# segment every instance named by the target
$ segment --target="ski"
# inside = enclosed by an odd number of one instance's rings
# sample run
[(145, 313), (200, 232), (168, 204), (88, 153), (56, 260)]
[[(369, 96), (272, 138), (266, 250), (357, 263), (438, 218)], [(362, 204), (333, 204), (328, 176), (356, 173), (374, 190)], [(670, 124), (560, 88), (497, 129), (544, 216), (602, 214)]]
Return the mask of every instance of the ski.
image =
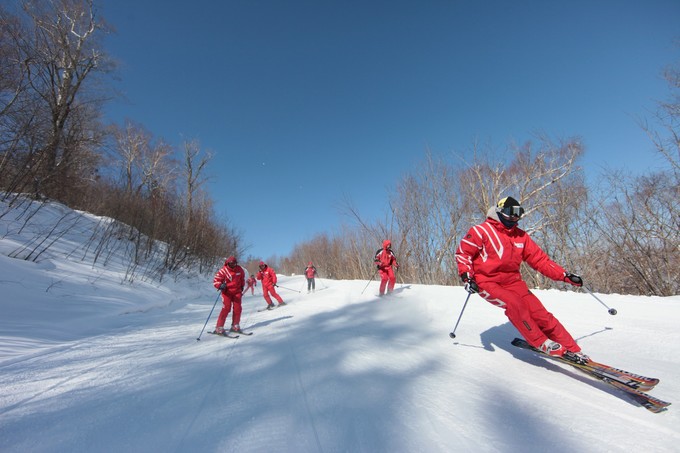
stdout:
[(621, 383), (635, 389), (642, 391), (647, 391), (652, 390), (659, 381), (659, 379), (651, 378), (626, 371), (590, 360), (586, 363), (582, 363), (570, 357), (568, 352), (560, 359), (577, 368), (581, 368), (587, 371), (594, 371), (603, 376)]
[(239, 335), (234, 335), (226, 333), (228, 332), (219, 333), (215, 331), (208, 331), (209, 334), (211, 334), (228, 338), (233, 339), (239, 338)]
[[(630, 387), (615, 380), (604, 377), (601, 378), (601, 380), (627, 393), (637, 402), (648, 410), (654, 413), (664, 412), (671, 403), (659, 399), (641, 391)], [(597, 377), (594, 373), (595, 378)]]
[(260, 309), (257, 310), (258, 312), (269, 311), (282, 307), (288, 304), (284, 303), (278, 303), (280, 304), (276, 304), (268, 305), (267, 307)]
[(650, 390), (661, 381), (656, 378), (652, 378), (633, 373), (617, 368), (590, 360), (586, 363), (581, 363), (569, 358), (568, 353), (563, 357), (556, 357), (546, 354), (530, 345), (524, 340), (516, 337), (512, 342), (513, 345), (522, 348), (532, 350), (580, 369), (596, 371), (603, 376), (617, 381), (628, 386), (639, 390), (646, 391)]
[(234, 332), (225, 330), (223, 333), (218, 333), (214, 331), (209, 331), (208, 333), (216, 335), (234, 339), (239, 338), (239, 335), (242, 335), (249, 336), (253, 334), (253, 332), (248, 332), (244, 331)]
[(658, 378), (653, 378), (633, 373), (617, 368), (590, 360), (586, 365), (590, 368), (596, 369), (603, 374), (609, 377), (613, 377), (618, 381), (626, 381), (625, 384), (643, 391), (648, 391), (654, 388), (660, 381)]
[[(671, 403), (661, 400), (641, 391), (647, 388), (636, 380), (629, 377), (634, 376), (646, 380), (659, 382), (659, 380), (654, 378), (649, 378), (590, 361), (585, 364), (579, 363), (564, 357), (551, 356), (530, 345), (523, 339), (516, 338), (511, 342), (514, 346), (525, 349), (530, 350), (549, 358), (572, 366), (583, 372), (616, 388), (626, 393), (643, 407), (654, 413), (658, 413), (666, 410)], [(618, 373), (614, 371), (622, 371), (624, 374)], [(588, 366), (593, 362), (595, 366)]]

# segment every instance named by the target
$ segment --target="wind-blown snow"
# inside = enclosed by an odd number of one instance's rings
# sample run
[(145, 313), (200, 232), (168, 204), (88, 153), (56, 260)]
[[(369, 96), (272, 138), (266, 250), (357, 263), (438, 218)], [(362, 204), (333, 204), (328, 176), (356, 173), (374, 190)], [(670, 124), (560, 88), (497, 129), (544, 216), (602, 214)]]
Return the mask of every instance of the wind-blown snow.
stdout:
[[(124, 265), (94, 266), (82, 252), (89, 229), (100, 219), (73, 212), (78, 224), (36, 262), (8, 258), (48, 218), (61, 217), (66, 208), (50, 205), (37, 213), (32, 227), (20, 229), (14, 212), (0, 218), (0, 452), (222, 452), (659, 452), (680, 451), (680, 421), (675, 404), (662, 414), (652, 414), (616, 390), (566, 367), (510, 345), (517, 333), (499, 309), (472, 295), (452, 341), (448, 335), (460, 315), (467, 293), (460, 287), (414, 285), (399, 281), (393, 297), (377, 299), (378, 282), (356, 281), (317, 280), (317, 292), (308, 295), (303, 276), (280, 276), (279, 291), (289, 305), (274, 311), (257, 312), (265, 306), (260, 292), (244, 297), (242, 325), (255, 335), (232, 340), (200, 333), (217, 297), (210, 276), (123, 285)], [(586, 352), (599, 361), (662, 379), (651, 394), (677, 404), (680, 399), (680, 297), (598, 296), (620, 314), (613, 316), (590, 295), (570, 290), (535, 291), (547, 307), (563, 322)], [(220, 307), (218, 302), (205, 331), (213, 327)]]

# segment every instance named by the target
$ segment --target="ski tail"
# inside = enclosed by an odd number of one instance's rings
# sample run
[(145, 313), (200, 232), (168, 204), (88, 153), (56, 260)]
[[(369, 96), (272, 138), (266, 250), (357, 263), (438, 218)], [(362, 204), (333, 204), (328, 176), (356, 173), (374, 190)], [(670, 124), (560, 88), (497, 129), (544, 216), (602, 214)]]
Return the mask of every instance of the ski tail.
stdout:
[(641, 375), (603, 364), (597, 362), (591, 361), (587, 363), (588, 366), (599, 370), (605, 373), (617, 376), (623, 379), (627, 379), (629, 383), (625, 385), (636, 385), (640, 390), (647, 391), (652, 389), (661, 381), (657, 378), (654, 378)]
[[(609, 378), (620, 382), (631, 387), (644, 391), (650, 390), (661, 381), (657, 378), (653, 378), (634, 373), (591, 360), (585, 363), (575, 361), (565, 354), (565, 356), (555, 358), (559, 360), (579, 368), (594, 370)], [(543, 352), (528, 344), (525, 340), (516, 337), (512, 342), (513, 345), (526, 349), (530, 349), (540, 353)]]
[(220, 333), (221, 332), (212, 331), (208, 331), (209, 334), (211, 334), (228, 338), (233, 339), (239, 338), (239, 335), (230, 334), (226, 332)]
[(659, 413), (667, 410), (671, 403), (659, 399), (653, 396), (636, 389), (630, 387), (617, 381), (605, 377), (600, 379), (611, 385), (631, 395), (631, 398), (650, 411), (654, 413)]
[(659, 413), (665, 411), (671, 403), (659, 399), (642, 391), (646, 388), (642, 384), (631, 377), (635, 377), (648, 382), (654, 381), (659, 382), (657, 378), (650, 378), (591, 361), (584, 364), (562, 357), (551, 356), (531, 346), (523, 339), (515, 338), (512, 342), (513, 345), (520, 348), (531, 350), (543, 356), (571, 365), (586, 374), (610, 385), (626, 393), (629, 397), (648, 410), (654, 413)]

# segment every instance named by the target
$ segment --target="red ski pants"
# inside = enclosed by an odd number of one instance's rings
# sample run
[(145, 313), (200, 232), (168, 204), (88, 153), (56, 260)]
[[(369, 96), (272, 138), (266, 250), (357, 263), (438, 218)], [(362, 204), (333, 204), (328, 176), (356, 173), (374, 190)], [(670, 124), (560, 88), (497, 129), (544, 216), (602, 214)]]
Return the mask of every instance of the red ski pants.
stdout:
[(387, 266), (389, 267), (379, 269), (379, 272), (381, 280), (379, 294), (385, 294), (386, 287), (388, 292), (392, 292), (394, 288), (396, 282), (396, 278), (393, 270), (391, 266)]
[(274, 297), (279, 303), (283, 303), (283, 299), (280, 297), (276, 291), (274, 286), (264, 286), (263, 284), (263, 296), (267, 303), (268, 305), (272, 304), (272, 300), (270, 296), (270, 295)]
[(218, 317), (216, 327), (224, 327), (227, 317), (233, 306), (232, 325), (236, 325), (240, 324), (240, 319), (242, 311), (242, 295), (239, 291), (238, 293), (222, 292), (223, 306)]
[(491, 282), (483, 282), (480, 286), (480, 295), (489, 302), (504, 309), (507, 317), (525, 339), (534, 347), (538, 347), (548, 339), (559, 343), (569, 351), (577, 352), (581, 350), (571, 335), (564, 327), (543, 305), (540, 301), (528, 288), (524, 281), (520, 280), (513, 283), (501, 285)]

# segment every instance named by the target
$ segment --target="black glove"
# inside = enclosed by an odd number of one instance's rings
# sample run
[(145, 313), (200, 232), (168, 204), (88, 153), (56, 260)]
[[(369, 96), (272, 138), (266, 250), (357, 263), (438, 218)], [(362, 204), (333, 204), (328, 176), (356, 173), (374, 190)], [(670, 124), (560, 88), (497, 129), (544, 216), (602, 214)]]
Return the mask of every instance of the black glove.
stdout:
[(463, 282), (465, 283), (464, 288), (467, 292), (471, 294), (479, 292), (479, 288), (474, 278), (470, 277), (468, 273), (466, 272), (460, 275)]
[(218, 289), (222, 291), (226, 288), (226, 283), (224, 282), (222, 283), (221, 283)]
[(579, 287), (583, 286), (583, 281), (581, 277), (577, 275), (573, 274), (569, 272), (565, 272), (564, 279), (564, 281), (573, 285)]

